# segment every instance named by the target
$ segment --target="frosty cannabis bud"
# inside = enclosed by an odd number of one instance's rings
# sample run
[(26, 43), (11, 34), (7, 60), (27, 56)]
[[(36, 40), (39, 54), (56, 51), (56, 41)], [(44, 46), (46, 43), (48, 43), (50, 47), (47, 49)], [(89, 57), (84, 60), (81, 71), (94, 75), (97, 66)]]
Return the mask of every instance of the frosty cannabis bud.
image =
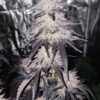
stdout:
[[(90, 2), (87, 0), (81, 0), (83, 1), (75, 0), (29, 0), (29, 2), (22, 0), (17, 0), (19, 1), (15, 3), (15, 7), (14, 9), (12, 5), (8, 6), (15, 10), (3, 11), (1, 11), (1, 14), (6, 14), (10, 17), (10, 21), (8, 22), (9, 27), (8, 28), (11, 33), (9, 36), (10, 37), (13, 37), (13, 39), (11, 38), (10, 39), (11, 46), (13, 53), (19, 57), (16, 64), (14, 64), (15, 69), (13, 69), (14, 71), (18, 73), (17, 81), (13, 80), (12, 85), (17, 84), (18, 88), (14, 90), (17, 92), (13, 95), (9, 94), (10, 95), (9, 97), (15, 100), (29, 100), (27, 99), (34, 100), (78, 100), (80, 96), (82, 98), (86, 98), (89, 100), (89, 94), (93, 95), (92, 94), (88, 87), (83, 84), (77, 75), (75, 70), (71, 71), (69, 71), (68, 66), (68, 60), (67, 47), (69, 47), (73, 49), (77, 52), (82, 53), (82, 51), (78, 49), (75, 45), (76, 42), (81, 41), (86, 42), (82, 35), (85, 31), (85, 30), (88, 25), (89, 24), (84, 23), (84, 19), (86, 19), (86, 12), (88, 12), (88, 6)], [(10, 73), (10, 74), (13, 73), (12, 69)], [(3, 4), (4, 8), (6, 7)], [(12, 22), (12, 25), (9, 24)]]

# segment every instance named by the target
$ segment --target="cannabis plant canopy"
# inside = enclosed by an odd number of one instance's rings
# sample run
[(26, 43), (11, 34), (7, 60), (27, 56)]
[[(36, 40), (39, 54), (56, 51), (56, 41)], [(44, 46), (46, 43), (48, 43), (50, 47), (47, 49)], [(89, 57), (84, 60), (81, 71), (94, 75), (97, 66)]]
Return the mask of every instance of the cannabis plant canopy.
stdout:
[(94, 97), (93, 94), (87, 86), (83, 84), (77, 75), (77, 70), (70, 70), (69, 66), (68, 59), (74, 56), (67, 52), (71, 50), (76, 52), (76, 53), (81, 55), (86, 56), (87, 52), (89, 38), (91, 38), (93, 34), (93, 30), (94, 30), (99, 17), (99, 0), (43, 0), (0, 0), (0, 83), (1, 93), (0, 100), (39, 100), (85, 100), (83, 99), (89, 100)]

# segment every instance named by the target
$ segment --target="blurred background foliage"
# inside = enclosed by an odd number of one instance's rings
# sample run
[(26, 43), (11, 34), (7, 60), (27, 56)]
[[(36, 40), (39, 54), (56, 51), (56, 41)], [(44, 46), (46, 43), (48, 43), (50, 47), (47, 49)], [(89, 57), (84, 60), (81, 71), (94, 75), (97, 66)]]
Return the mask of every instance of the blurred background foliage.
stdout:
[(91, 88), (95, 95), (97, 99), (98, 100), (100, 100), (100, 78), (99, 80), (100, 76), (100, 75), (98, 71), (97, 70), (96, 66), (95, 65), (95, 60), (94, 62), (93, 58), (87, 57), (77, 57), (79, 58), (75, 59), (73, 64), (74, 68), (78, 71), (78, 74), (82, 80), (84, 82), (89, 85), (90, 89)]

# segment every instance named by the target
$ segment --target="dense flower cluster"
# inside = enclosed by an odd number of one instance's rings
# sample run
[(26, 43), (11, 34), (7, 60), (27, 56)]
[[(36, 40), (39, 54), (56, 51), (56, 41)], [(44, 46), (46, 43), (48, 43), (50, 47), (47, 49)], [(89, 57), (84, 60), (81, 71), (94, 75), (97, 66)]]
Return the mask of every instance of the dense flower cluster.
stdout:
[[(11, 87), (15, 84), (18, 83), (18, 88), (17, 86), (15, 97), (10, 94), (12, 99), (13, 100), (26, 100), (24, 99), (29, 100), (27, 99), (28, 97), (34, 100), (78, 100), (81, 96), (81, 100), (83, 100), (82, 98), (86, 98), (89, 100), (89, 94), (93, 95), (92, 94), (91, 92), (79, 79), (75, 70), (70, 71), (68, 68), (68, 60), (67, 47), (73, 48), (76, 52), (82, 53), (82, 51), (78, 49), (75, 45), (78, 41), (81, 41), (86, 42), (83, 35), (88, 25), (86, 19), (86, 15), (88, 11), (89, 0), (36, 0), (18, 0), (18, 2), (16, 2), (14, 7), (10, 5), (10, 7), (14, 10), (11, 10), (7, 11), (7, 8), (4, 4), (3, 6), (5, 10), (0, 12), (1, 14), (5, 14), (9, 16), (10, 16), (8, 23), (9, 27), (10, 27), (9, 32), (11, 31), (11, 34), (7, 36), (14, 38), (12, 40), (10, 37), (11, 48), (13, 52), (13, 54), (19, 56), (19, 55), (23, 58), (19, 58), (17, 62), (14, 67), (15, 67), (17, 74), (18, 72), (19, 76), (16, 81), (12, 82)], [(4, 61), (11, 66), (6, 60)], [(97, 1), (91, 0), (89, 1), (93, 2)], [(17, 6), (19, 6), (22, 8), (17, 8)], [(12, 26), (14, 27), (11, 27), (11, 21), (12, 22)], [(11, 70), (10, 74), (14, 72), (12, 71)], [(3, 0), (0, 0), (0, 4), (1, 2)], [(11, 91), (13, 90), (8, 89)], [(5, 2), (2, 3), (5, 4)], [(14, 32), (15, 34), (12, 33)]]

